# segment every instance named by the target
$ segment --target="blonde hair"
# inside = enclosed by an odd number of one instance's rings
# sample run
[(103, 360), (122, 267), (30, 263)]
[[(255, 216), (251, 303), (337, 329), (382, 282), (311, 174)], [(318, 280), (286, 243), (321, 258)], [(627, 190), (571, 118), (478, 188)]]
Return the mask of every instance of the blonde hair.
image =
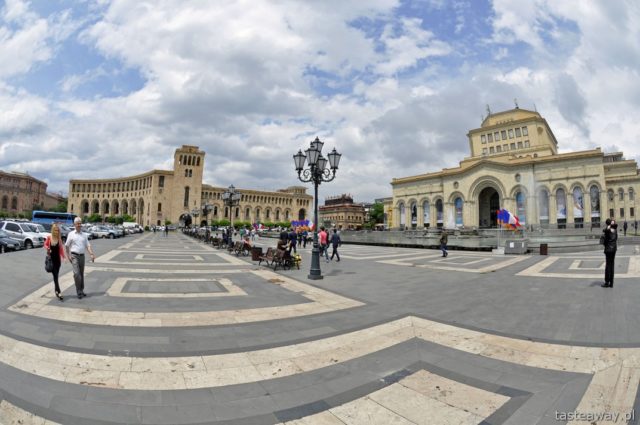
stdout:
[(60, 240), (60, 230), (58, 224), (53, 223), (51, 229), (51, 238), (52, 242), (59, 242)]

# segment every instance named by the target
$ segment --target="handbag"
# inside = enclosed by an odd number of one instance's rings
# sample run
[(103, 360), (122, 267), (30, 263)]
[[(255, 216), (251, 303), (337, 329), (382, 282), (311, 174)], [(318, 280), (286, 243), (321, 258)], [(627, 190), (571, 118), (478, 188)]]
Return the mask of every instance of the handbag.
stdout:
[(603, 235), (601, 235), (599, 240), (599, 244), (602, 245), (606, 244), (605, 243), (605, 236)]
[(51, 273), (53, 270), (53, 262), (50, 254), (47, 254), (45, 258), (45, 270), (47, 273)]

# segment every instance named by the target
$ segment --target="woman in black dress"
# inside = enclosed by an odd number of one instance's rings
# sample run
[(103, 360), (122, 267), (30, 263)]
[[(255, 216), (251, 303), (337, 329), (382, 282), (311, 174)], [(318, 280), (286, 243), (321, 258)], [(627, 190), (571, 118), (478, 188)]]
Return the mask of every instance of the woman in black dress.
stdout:
[(61, 264), (65, 257), (63, 244), (60, 235), (60, 230), (58, 224), (53, 224), (51, 230), (51, 236), (48, 236), (45, 242), (44, 246), (47, 251), (47, 254), (51, 256), (53, 267), (52, 273), (54, 281), (56, 297), (61, 301), (63, 301), (63, 297), (59, 285), (59, 273), (61, 266)]

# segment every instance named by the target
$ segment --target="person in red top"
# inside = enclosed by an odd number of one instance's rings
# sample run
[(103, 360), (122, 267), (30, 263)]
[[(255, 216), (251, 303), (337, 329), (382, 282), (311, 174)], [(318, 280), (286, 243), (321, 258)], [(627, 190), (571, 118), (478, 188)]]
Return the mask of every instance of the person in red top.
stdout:
[(51, 228), (51, 235), (48, 236), (44, 244), (44, 248), (47, 250), (47, 254), (51, 256), (53, 267), (52, 271), (55, 288), (55, 296), (61, 301), (63, 301), (63, 297), (60, 290), (58, 277), (61, 265), (65, 258), (65, 254), (62, 241), (60, 235), (60, 230), (58, 224), (53, 224)]
[(328, 236), (325, 230), (324, 226), (322, 226), (319, 233), (318, 234), (319, 243), (320, 247), (320, 253), (321, 257), (324, 253), (326, 260), (326, 262), (329, 262), (328, 249)]

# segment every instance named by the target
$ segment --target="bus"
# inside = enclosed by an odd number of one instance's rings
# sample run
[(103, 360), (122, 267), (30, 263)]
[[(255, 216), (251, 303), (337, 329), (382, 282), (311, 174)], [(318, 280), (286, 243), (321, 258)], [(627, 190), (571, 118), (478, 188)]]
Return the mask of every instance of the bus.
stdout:
[(33, 211), (32, 218), (32, 222), (36, 223), (45, 224), (51, 224), (55, 223), (66, 224), (72, 224), (77, 215), (70, 213), (58, 212), (42, 211), (37, 211)]

